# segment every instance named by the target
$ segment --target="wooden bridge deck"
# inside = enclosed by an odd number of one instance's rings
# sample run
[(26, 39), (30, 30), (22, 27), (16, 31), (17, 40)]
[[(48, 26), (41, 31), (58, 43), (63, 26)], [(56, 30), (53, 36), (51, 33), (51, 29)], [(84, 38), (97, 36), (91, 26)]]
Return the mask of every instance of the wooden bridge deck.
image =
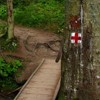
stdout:
[(44, 60), (42, 64), (41, 64), (39, 69), (38, 67), (38, 71), (32, 75), (31, 76), (30, 78), (23, 87), (15, 98), (14, 100), (55, 100), (56, 95), (58, 91), (60, 84), (60, 77), (61, 73), (60, 62), (59, 63), (55, 63), (55, 60), (53, 59), (48, 59)]

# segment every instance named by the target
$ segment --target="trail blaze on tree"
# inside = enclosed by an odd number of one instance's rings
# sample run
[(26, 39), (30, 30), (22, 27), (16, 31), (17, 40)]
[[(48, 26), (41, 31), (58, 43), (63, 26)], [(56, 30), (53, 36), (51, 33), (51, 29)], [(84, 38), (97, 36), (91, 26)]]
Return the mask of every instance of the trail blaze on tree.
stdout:
[(70, 20), (69, 18), (70, 22), (71, 30), (75, 30), (78, 29), (76, 30), (80, 29), (80, 25), (81, 27), (80, 22), (80, 17), (78, 16), (70, 16)]
[(13, 0), (7, 0), (7, 6), (8, 20), (8, 39), (10, 39), (14, 37), (14, 24), (13, 26), (14, 22), (13, 9)]
[[(100, 23), (100, 12), (98, 12), (100, 9), (100, 5), (99, 7), (100, 1), (96, 0), (66, 0), (65, 6), (65, 10), (66, 14), (65, 15), (65, 25), (66, 23), (65, 35), (63, 39), (63, 40), (67, 41), (62, 44), (64, 44), (62, 50), (62, 62), (61, 75), (62, 73), (61, 82), (61, 86), (58, 98), (58, 100), (71, 100), (75, 99), (80, 100), (96, 100), (100, 97), (97, 96), (96, 90), (97, 92), (96, 85), (96, 72), (97, 66), (100, 66), (100, 64), (98, 60), (96, 59), (100, 59), (100, 47), (97, 46), (97, 45), (100, 41), (98, 39), (100, 35), (99, 33), (100, 29), (98, 26)], [(80, 44), (74, 45), (76, 44), (71, 44), (70, 39), (70, 33), (74, 31), (81, 32), (82, 34), (82, 43)], [(97, 56), (96, 51), (98, 51), (98, 55)], [(82, 14), (82, 10), (83, 12), (83, 17)], [(81, 20), (76, 20), (79, 19)], [(68, 27), (71, 26), (70, 28)], [(94, 14), (95, 12), (95, 16)]]

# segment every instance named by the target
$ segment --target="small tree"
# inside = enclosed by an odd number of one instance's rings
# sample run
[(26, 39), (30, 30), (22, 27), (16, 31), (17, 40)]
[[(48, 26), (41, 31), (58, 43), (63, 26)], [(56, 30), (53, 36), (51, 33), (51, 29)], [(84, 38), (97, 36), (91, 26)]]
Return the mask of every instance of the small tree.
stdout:
[(7, 0), (7, 8), (8, 20), (7, 18), (8, 26), (8, 39), (12, 39), (14, 36), (14, 21), (13, 8), (13, 0)]

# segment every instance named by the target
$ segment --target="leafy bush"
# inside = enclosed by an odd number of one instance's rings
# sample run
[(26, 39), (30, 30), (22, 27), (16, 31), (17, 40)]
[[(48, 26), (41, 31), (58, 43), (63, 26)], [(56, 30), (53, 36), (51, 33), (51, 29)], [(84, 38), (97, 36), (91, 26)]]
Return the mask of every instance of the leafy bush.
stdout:
[[(22, 9), (18, 8), (14, 10), (15, 14), (15, 22), (20, 23), (24, 25), (27, 25), (28, 26), (41, 28), (55, 30), (59, 28), (57, 27), (60, 27), (62, 23), (63, 21), (64, 23), (63, 18), (64, 20), (63, 8), (60, 4), (52, 0), (53, 1), (48, 1), (44, 3), (42, 2), (44, 1), (37, 3), (32, 2), (34, 3), (32, 3), (28, 6)], [(60, 9), (59, 7), (60, 5)]]
[(8, 92), (13, 90), (14, 89), (18, 88), (18, 84), (16, 84), (16, 81), (12, 78), (14, 77), (7, 77), (9, 78), (0, 79), (0, 92), (7, 92), (8, 90)]
[[(15, 0), (14, 3), (14, 11), (15, 23), (20, 24), (31, 27), (34, 27), (46, 29), (50, 30), (57, 31), (57, 30), (62, 28), (64, 24), (64, 9), (63, 2), (60, 2), (60, 0), (31, 0), (33, 1), (29, 0)], [(6, 13), (5, 10), (6, 12), (5, 8), (7, 8), (3, 5), (1, 6), (0, 7), (0, 18), (2, 19), (6, 19)]]
[(14, 78), (14, 74), (17, 72), (18, 68), (22, 66), (22, 63), (18, 60), (13, 60), (15, 59), (7, 61), (7, 58), (6, 60), (0, 57), (0, 92), (7, 92), (8, 90), (8, 92), (12, 90), (17, 88), (18, 86), (18, 85), (15, 80)]
[[(32, 2), (32, 0), (14, 0), (14, 7), (25, 6), (29, 5)], [(33, 1), (34, 1), (34, 0)]]
[(7, 18), (7, 9), (6, 5), (0, 5), (0, 19), (4, 19), (3, 20)]
[(5, 77), (12, 76), (18, 69), (18, 68), (22, 66), (22, 63), (18, 60), (13, 60), (9, 62), (7, 62), (2, 58), (0, 58), (0, 77)]

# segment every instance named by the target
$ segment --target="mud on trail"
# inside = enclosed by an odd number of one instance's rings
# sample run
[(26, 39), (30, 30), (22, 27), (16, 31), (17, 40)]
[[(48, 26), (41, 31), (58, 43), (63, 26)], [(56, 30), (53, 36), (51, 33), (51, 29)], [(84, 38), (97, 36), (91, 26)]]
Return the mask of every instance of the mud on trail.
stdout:
[(6, 55), (10, 55), (11, 57), (15, 57), (20, 59), (24, 59), (23, 62), (24, 69), (22, 70), (19, 69), (19, 72), (22, 74), (19, 76), (16, 75), (16, 80), (19, 84), (20, 83), (25, 80), (27, 80), (32, 73), (39, 64), (41, 60), (41, 59), (46, 58), (54, 58), (56, 59), (59, 49), (60, 45), (60, 39), (56, 34), (49, 32), (45, 32), (47, 31), (40, 30), (29, 28), (24, 27), (20, 26), (15, 26), (14, 30), (14, 34), (16, 38), (17, 37), (19, 42), (18, 45), (18, 47), (16, 51), (14, 52), (5, 52)]

